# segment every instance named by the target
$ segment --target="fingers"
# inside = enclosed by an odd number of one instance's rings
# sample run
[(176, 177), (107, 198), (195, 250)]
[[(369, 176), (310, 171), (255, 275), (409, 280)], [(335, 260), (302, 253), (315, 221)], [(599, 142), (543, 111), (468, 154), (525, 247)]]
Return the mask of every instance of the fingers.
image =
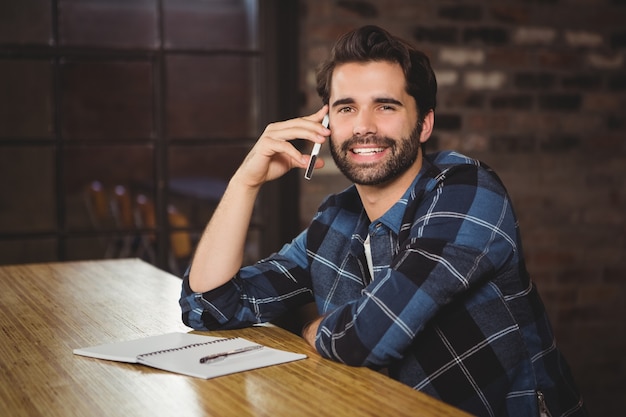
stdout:
[(263, 152), (266, 157), (270, 158), (274, 155), (280, 154), (285, 156), (289, 161), (291, 167), (302, 167), (306, 166), (308, 159), (307, 157), (303, 156), (301, 152), (289, 142), (285, 140), (275, 140), (269, 139), (266, 145), (261, 147), (261, 152)]
[(320, 110), (310, 115), (279, 122), (271, 123), (265, 130), (262, 137), (283, 141), (288, 141), (296, 139), (303, 139), (318, 143), (323, 143), (330, 134), (330, 130), (324, 127), (321, 122), (328, 109), (328, 106), (323, 106)]
[[(265, 182), (278, 178), (293, 168), (306, 168), (311, 157), (303, 154), (290, 142), (295, 139), (303, 139), (317, 143), (323, 143), (330, 134), (330, 130), (324, 127), (321, 123), (328, 109), (326, 105), (311, 115), (269, 124), (264, 131), (245, 159), (237, 173), (239, 177), (244, 179), (243, 182), (253, 187), (259, 186)], [(316, 168), (322, 167), (324, 163), (320, 158), (315, 164)]]

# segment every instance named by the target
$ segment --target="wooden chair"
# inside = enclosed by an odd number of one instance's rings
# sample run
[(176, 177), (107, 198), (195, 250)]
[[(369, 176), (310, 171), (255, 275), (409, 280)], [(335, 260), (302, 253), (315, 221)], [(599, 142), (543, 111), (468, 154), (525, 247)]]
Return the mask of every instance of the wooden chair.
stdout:
[(100, 225), (101, 222), (107, 219), (110, 215), (106, 193), (102, 184), (98, 181), (92, 181), (86, 188), (85, 196), (90, 217), (94, 224)]
[(122, 185), (118, 185), (114, 187), (110, 200), (111, 211), (117, 227), (122, 233), (118, 239), (118, 250), (117, 257), (128, 257), (133, 255), (133, 248), (136, 238), (131, 232), (135, 227), (133, 208), (132, 201), (130, 193), (126, 187)]
[[(135, 200), (135, 208), (134, 213), (135, 223), (138, 229), (156, 230), (156, 214), (154, 204), (145, 194), (138, 194)], [(156, 262), (156, 256), (154, 248), (156, 243), (156, 234), (153, 232), (144, 232), (140, 232), (139, 244), (137, 250), (137, 256), (153, 264)]]
[[(107, 193), (102, 183), (98, 181), (93, 181), (86, 186), (84, 194), (85, 205), (87, 209), (88, 215), (93, 226), (98, 231), (102, 231), (107, 229), (113, 225), (113, 216), (111, 212)], [(110, 258), (115, 256), (116, 246), (114, 239), (110, 236), (100, 235), (99, 239), (104, 247), (104, 258)]]
[[(86, 203), (91, 220), (97, 230), (117, 229), (118, 237), (108, 236), (105, 242), (105, 258), (137, 256), (151, 263), (156, 263), (156, 215), (154, 202), (144, 194), (138, 194), (134, 200), (126, 186), (117, 185), (109, 193), (99, 181), (94, 181), (86, 187), (85, 195)], [(167, 216), (171, 230), (170, 237), (170, 249), (168, 255), (168, 266), (171, 272), (180, 275), (182, 266), (187, 264), (191, 257), (193, 245), (190, 230), (190, 222), (187, 216), (179, 211), (175, 206), (169, 205), (167, 212)]]
[(170, 247), (169, 266), (171, 271), (179, 276), (181, 272), (181, 263), (187, 263), (190, 259), (192, 252), (192, 241), (190, 233), (188, 229), (190, 225), (188, 218), (184, 214), (180, 212), (171, 204), (168, 208), (168, 218), (171, 229), (173, 230), (170, 234)]

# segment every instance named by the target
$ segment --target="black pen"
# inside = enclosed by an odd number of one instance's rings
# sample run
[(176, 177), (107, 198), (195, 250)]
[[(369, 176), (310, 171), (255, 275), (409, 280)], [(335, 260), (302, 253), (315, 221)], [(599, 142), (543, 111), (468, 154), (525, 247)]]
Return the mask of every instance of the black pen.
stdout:
[[(315, 143), (312, 150), (309, 163), (304, 176), (308, 180), (310, 180), (312, 176), (316, 160), (320, 151), (321, 147), (321, 143)], [(323, 118), (322, 125), (327, 129), (329, 125), (329, 117), (327, 113)]]
[(263, 347), (263, 345), (253, 345), (251, 346), (243, 347), (231, 350), (232, 351), (222, 352), (203, 357), (198, 361), (202, 364), (216, 359), (225, 357), (240, 353), (246, 352), (259, 349)]

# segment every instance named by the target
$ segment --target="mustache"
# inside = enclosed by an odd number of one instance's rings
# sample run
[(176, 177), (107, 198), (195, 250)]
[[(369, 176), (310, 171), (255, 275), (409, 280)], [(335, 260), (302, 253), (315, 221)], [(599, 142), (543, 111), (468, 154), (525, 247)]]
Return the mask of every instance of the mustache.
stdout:
[(352, 148), (358, 145), (373, 145), (379, 147), (396, 147), (396, 142), (392, 139), (385, 137), (372, 135), (370, 136), (354, 136), (342, 144), (341, 149), (344, 152), (348, 152)]

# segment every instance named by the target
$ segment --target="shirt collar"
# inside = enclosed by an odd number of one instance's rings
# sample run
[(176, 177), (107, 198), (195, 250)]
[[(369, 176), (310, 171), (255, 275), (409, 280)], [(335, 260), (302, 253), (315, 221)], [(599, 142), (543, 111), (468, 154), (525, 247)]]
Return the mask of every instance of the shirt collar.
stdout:
[(358, 216), (353, 236), (353, 238), (358, 237), (361, 243), (365, 240), (369, 229), (374, 228), (379, 224), (382, 224), (398, 235), (402, 226), (402, 222), (408, 205), (417, 197), (418, 191), (416, 187), (428, 189), (434, 187), (437, 182), (436, 176), (440, 172), (439, 168), (435, 165), (434, 160), (440, 153), (424, 155), (421, 169), (403, 195), (392, 207), (379, 218), (370, 223), (354, 184), (343, 193), (349, 192), (352, 196), (354, 202), (358, 202), (358, 208), (354, 207), (355, 212)]
[(404, 193), (402, 197), (388, 210), (379, 218), (372, 223), (381, 223), (394, 232), (394, 233), (399, 234), (400, 229), (405, 211), (408, 203), (414, 196), (412, 192), (423, 171), (421, 170)]

